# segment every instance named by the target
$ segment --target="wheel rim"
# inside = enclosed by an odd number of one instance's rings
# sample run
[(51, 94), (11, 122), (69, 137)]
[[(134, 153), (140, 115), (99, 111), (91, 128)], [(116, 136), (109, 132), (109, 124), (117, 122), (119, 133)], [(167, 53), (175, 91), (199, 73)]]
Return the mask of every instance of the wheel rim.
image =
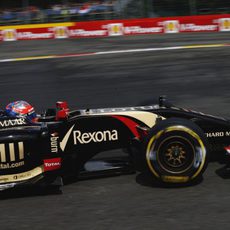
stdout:
[(186, 161), (187, 155), (186, 157), (187, 153), (185, 150), (183, 145), (180, 144), (182, 143), (172, 143), (167, 147), (166, 152), (164, 156), (164, 161), (167, 162), (168, 165), (172, 167), (181, 167), (184, 163)]
[(161, 142), (161, 144), (157, 147), (156, 152), (157, 160), (159, 165), (166, 171), (173, 174), (179, 174), (183, 173), (189, 169), (193, 165), (195, 157), (195, 151), (193, 146), (191, 142), (186, 138), (181, 137), (177, 136), (173, 136), (168, 138), (167, 138)]

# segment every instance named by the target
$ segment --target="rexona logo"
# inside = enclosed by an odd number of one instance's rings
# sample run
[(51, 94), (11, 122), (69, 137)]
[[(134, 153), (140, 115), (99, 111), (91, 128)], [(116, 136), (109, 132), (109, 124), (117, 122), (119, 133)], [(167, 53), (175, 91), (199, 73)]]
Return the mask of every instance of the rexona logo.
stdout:
[(85, 132), (83, 133), (79, 130), (73, 130), (75, 126), (75, 123), (67, 132), (60, 142), (60, 149), (64, 152), (68, 142), (69, 138), (73, 135), (73, 137), (74, 145), (81, 144), (97, 143), (104, 142), (109, 142), (118, 140), (118, 131), (116, 130), (94, 131), (96, 132)]
[(6, 120), (0, 121), (0, 127), (8, 127), (13, 126), (22, 125), (26, 124), (26, 120), (24, 118), (20, 118), (18, 119)]
[(82, 132), (78, 130), (74, 130), (76, 131), (73, 131), (74, 143), (75, 145), (80, 144), (88, 144), (93, 142), (96, 143), (110, 141), (114, 141), (118, 140), (118, 134), (117, 130), (112, 130), (98, 131), (94, 132), (82, 133)]

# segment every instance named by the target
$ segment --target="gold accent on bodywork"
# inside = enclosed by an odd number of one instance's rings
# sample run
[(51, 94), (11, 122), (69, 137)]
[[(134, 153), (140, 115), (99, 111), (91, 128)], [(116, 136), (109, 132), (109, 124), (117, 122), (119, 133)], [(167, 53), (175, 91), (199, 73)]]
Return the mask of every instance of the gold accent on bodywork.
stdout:
[(14, 143), (9, 143), (9, 147), (10, 157), (10, 161), (13, 162), (15, 161), (15, 154)]
[(5, 144), (0, 144), (0, 162), (2, 163), (6, 162), (6, 157)]
[(0, 184), (4, 183), (17, 182), (23, 181), (26, 180), (31, 179), (43, 173), (44, 171), (44, 167), (43, 165), (38, 167), (37, 167), (29, 171), (15, 174), (5, 175), (0, 176)]
[(102, 116), (107, 115), (114, 116), (112, 115), (121, 116), (126, 116), (132, 118), (134, 118), (140, 121), (145, 124), (145, 125), (149, 127), (153, 127), (156, 123), (156, 120), (160, 118), (163, 120), (165, 118), (151, 112), (143, 111), (126, 111), (122, 112), (107, 112), (99, 114), (91, 113), (93, 114), (87, 114), (87, 116), (91, 116), (89, 115), (96, 116)]
[(18, 144), (19, 152), (19, 159), (22, 160), (24, 159), (24, 146), (23, 142), (19, 142)]

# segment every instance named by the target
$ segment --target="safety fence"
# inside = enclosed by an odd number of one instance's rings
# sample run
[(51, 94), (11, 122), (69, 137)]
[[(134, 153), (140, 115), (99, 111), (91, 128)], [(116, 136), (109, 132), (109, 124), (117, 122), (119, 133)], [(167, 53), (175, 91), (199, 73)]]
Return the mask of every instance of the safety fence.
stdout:
[(213, 15), (193, 16), (162, 18), (149, 18), (141, 19), (119, 20), (109, 20), (85, 22), (72, 22), (62, 23), (40, 24), (23, 25), (5, 26), (0, 26), (0, 41), (32, 40), (41, 39), (57, 39), (72, 38), (95, 37), (118, 36), (123, 36), (143, 34), (159, 34), (164, 33), (168, 34), (173, 33), (200, 32), (226, 32), (230, 31), (230, 14), (224, 14), (220, 15)]

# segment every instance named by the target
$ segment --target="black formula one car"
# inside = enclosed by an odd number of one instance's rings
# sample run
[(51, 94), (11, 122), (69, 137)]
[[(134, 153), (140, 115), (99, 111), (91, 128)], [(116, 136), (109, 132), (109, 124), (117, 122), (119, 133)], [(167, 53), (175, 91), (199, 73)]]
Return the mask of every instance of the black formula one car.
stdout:
[[(147, 172), (155, 179), (165, 183), (187, 184), (200, 178), (205, 170), (209, 161), (209, 155), (213, 152), (223, 152), (227, 155), (230, 151), (230, 120), (176, 107), (168, 103), (164, 97), (160, 97), (158, 104), (134, 107), (77, 110), (70, 111), (66, 102), (57, 102), (55, 109), (49, 109), (40, 117), (38, 122), (32, 123), (21, 117), (12, 119), (3, 115), (0, 119), (0, 190), (22, 185), (31, 184), (62, 186), (62, 178), (74, 176), (84, 177), (96, 175), (109, 175), (116, 172), (123, 173), (134, 171)], [(115, 149), (123, 149), (125, 153), (121, 158), (108, 151), (100, 160), (95, 158), (99, 153)]]

